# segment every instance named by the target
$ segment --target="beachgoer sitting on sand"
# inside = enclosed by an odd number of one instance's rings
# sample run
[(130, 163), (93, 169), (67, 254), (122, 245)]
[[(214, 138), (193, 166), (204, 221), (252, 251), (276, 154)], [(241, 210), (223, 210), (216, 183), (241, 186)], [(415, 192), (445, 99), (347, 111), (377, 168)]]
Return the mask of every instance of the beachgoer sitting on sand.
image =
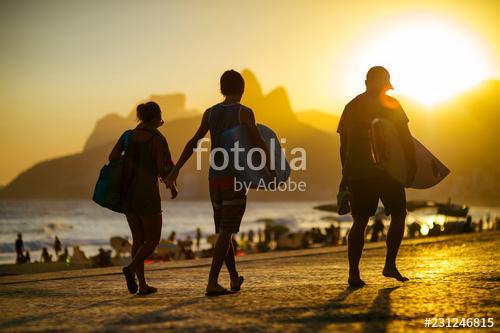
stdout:
[(40, 262), (47, 263), (52, 262), (52, 255), (48, 253), (48, 251), (46, 247), (43, 247), (40, 259)]
[(383, 235), (384, 237), (384, 231), (385, 227), (381, 218), (382, 217), (377, 216), (374, 221), (372, 227), (372, 233), (371, 237), (370, 242), (377, 242)]
[(125, 238), (116, 236), (110, 238), (110, 244), (111, 248), (115, 251), (115, 255), (114, 258), (120, 258), (121, 254), (131, 253), (132, 246), (129, 240)]
[(81, 250), (79, 246), (73, 246), (73, 254), (71, 258), (71, 263), (78, 264), (83, 264), (88, 263), (89, 259), (86, 257), (85, 253)]
[(68, 253), (68, 249), (69, 248), (65, 247), (63, 252), (60, 256), (59, 254), (58, 261), (61, 262), (66, 262), (68, 258), (69, 254)]
[(111, 250), (109, 250), (105, 251), (104, 249), (100, 248), (99, 249), (99, 253), (95, 256), (91, 257), (92, 265), (95, 267), (103, 267), (112, 266), (113, 264), (111, 260)]

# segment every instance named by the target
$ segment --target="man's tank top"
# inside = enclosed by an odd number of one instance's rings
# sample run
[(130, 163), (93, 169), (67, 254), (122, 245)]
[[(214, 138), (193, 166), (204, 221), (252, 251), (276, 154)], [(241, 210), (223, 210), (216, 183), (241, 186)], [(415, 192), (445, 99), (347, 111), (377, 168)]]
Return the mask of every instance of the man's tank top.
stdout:
[[(209, 179), (234, 177), (233, 166), (229, 164), (231, 159), (224, 161), (224, 154), (219, 149), (224, 149), (221, 145), (221, 134), (226, 130), (232, 128), (241, 124), (240, 115), (242, 109), (246, 107), (238, 103), (228, 104), (224, 104), (220, 103), (213, 106), (209, 111), (209, 126), (211, 142), (211, 150), (219, 148), (217, 152), (214, 154), (209, 171)], [(221, 170), (216, 170), (211, 166), (215, 165), (218, 169), (224, 165), (227, 162), (227, 166)], [(229, 157), (232, 151), (227, 151), (227, 156)]]

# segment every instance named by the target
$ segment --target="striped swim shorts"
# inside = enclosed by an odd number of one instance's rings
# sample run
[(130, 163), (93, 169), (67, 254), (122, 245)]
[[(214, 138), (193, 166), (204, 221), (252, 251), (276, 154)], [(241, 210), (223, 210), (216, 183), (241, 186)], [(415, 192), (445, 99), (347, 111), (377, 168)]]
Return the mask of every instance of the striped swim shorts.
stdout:
[(235, 191), (234, 186), (234, 178), (232, 177), (225, 178), (209, 179), (210, 196), (214, 214), (215, 229), (216, 233), (223, 231), (227, 231), (233, 233), (238, 233), (246, 207), (246, 194), (244, 188), (240, 191)]

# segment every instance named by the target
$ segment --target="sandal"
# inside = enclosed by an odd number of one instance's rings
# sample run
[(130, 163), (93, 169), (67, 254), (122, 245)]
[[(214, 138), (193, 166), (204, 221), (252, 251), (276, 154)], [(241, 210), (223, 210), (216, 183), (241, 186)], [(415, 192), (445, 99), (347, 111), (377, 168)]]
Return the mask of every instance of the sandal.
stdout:
[(233, 285), (233, 281), (231, 278), (231, 290), (232, 292), (236, 292), (240, 291), (242, 285), (244, 281), (244, 277), (242, 276), (238, 276), (238, 277), (234, 284)]
[(132, 294), (134, 294), (136, 293), (138, 289), (138, 285), (135, 279), (135, 277), (132, 273), (128, 267), (123, 267), (122, 271), (125, 277), (128, 291)]
[(157, 292), (157, 288), (151, 286), (147, 286), (147, 289), (143, 291), (139, 291), (138, 290), (137, 295), (146, 295), (150, 294), (155, 293)]
[(209, 297), (218, 296), (233, 294), (234, 292), (231, 291), (224, 288), (225, 289), (211, 291), (207, 291), (205, 294), (205, 296)]
[(205, 296), (209, 296), (209, 297), (213, 296), (217, 296), (228, 295), (233, 294), (233, 292), (224, 288), (219, 285), (218, 287), (219, 287), (218, 289), (207, 291), (205, 294)]

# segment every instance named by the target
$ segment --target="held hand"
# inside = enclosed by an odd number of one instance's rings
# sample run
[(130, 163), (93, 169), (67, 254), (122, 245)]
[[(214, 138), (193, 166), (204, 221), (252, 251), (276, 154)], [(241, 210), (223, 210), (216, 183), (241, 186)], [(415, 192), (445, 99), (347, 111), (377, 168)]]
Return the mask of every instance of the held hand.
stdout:
[(351, 193), (347, 190), (341, 190), (337, 195), (337, 207), (338, 211), (337, 211), (339, 215), (343, 215), (348, 214), (351, 210), (351, 206), (350, 202), (351, 198)]
[(339, 215), (343, 215), (348, 214), (351, 210), (351, 193), (349, 189), (348, 179), (344, 176), (343, 175), (341, 181), (339, 185), (339, 190), (337, 196), (337, 211)]
[(166, 177), (164, 181), (167, 187), (169, 188), (176, 187), (176, 181), (179, 172), (177, 171), (172, 170), (168, 176)]
[(175, 181), (174, 184), (171, 186), (166, 185), (167, 189), (169, 189), (171, 193), (171, 199), (175, 199), (176, 198), (178, 194), (178, 190), (176, 186)]

